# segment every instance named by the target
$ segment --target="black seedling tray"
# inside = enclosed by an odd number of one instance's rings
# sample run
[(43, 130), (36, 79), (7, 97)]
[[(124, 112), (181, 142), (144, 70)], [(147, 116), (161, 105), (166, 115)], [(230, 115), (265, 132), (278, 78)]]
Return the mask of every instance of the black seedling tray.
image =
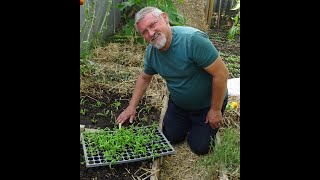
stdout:
[(83, 148), (84, 155), (86, 163), (86, 167), (110, 166), (112, 165), (139, 161), (146, 160), (156, 158), (167, 155), (170, 155), (175, 153), (175, 151), (171, 144), (160, 130), (161, 129), (157, 128), (154, 134), (154, 136), (159, 136), (160, 141), (154, 141), (154, 143), (156, 143), (160, 145), (158, 148), (154, 149), (153, 153), (151, 144), (146, 146), (146, 153), (143, 155), (139, 153), (134, 154), (133, 147), (126, 147), (124, 151), (119, 152), (120, 156), (118, 156), (117, 160), (113, 160), (112, 162), (109, 158), (109, 160), (104, 157), (104, 152), (102, 151), (97, 151), (94, 156), (93, 153), (88, 154), (87, 151), (87, 144), (86, 139), (82, 131), (81, 136), (81, 140)]

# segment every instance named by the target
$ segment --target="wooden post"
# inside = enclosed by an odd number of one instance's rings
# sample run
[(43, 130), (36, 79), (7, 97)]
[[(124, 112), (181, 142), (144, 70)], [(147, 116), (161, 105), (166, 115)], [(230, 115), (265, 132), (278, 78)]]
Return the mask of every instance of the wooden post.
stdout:
[[(162, 155), (161, 157), (155, 160), (152, 165), (152, 172), (155, 172), (151, 175), (153, 176), (150, 176), (150, 180), (158, 180), (160, 175), (160, 166), (162, 162), (162, 157), (163, 159)], [(158, 125), (161, 131), (162, 131), (163, 125), (163, 119), (167, 109), (168, 103), (168, 97), (166, 96), (164, 96), (162, 103), (163, 105), (160, 116), (159, 124)]]
[(83, 132), (85, 128), (85, 125), (81, 125), (80, 123), (80, 142), (81, 140), (81, 132)]
[(217, 28), (220, 28), (220, 24), (221, 12), (221, 8), (222, 0), (220, 0), (219, 5), (218, 13), (217, 24)]
[(215, 0), (207, 0), (205, 11), (206, 20), (208, 25), (211, 26), (211, 21), (213, 13), (214, 1)]
[(209, 7), (208, 16), (207, 23), (210, 27), (211, 26), (211, 22), (213, 14), (214, 2), (214, 0), (209, 0), (210, 4), (209, 2)]
[(209, 6), (210, 0), (206, 0), (205, 12), (205, 16), (206, 20), (205, 18), (207, 24), (210, 25), (208, 22), (208, 18), (209, 14), (208, 16), (209, 10)]

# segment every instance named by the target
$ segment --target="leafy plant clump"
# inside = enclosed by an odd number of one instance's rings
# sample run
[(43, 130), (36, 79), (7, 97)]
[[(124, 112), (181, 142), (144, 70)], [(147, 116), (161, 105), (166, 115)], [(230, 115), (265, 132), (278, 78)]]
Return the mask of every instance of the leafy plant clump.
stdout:
[(233, 40), (235, 36), (236, 35), (240, 35), (240, 0), (235, 1), (238, 3), (230, 10), (234, 10), (238, 12), (237, 13), (236, 16), (231, 19), (234, 21), (234, 22), (231, 28), (230, 28), (228, 36), (229, 40)]
[[(94, 164), (96, 159), (100, 159), (102, 160), (100, 165), (105, 165), (109, 164), (110, 168), (112, 164), (117, 164), (123, 161), (133, 161), (140, 158), (147, 159), (153, 159), (160, 156), (163, 153), (167, 154), (171, 151), (173, 153), (173, 149), (163, 137), (158, 133), (157, 129), (157, 125), (158, 124), (154, 123), (150, 126), (138, 126), (122, 127), (110, 129), (111, 128), (99, 129), (96, 131), (85, 131), (82, 133), (83, 137), (83, 141), (85, 146), (85, 153), (88, 158), (88, 160), (91, 156), (92, 161), (89, 160), (89, 165), (90, 164)], [(101, 156), (98, 158), (94, 157), (96, 156)]]
[[(109, 39), (111, 39), (115, 42), (119, 41), (132, 40), (137, 43), (146, 44), (145, 40), (137, 33), (134, 27), (134, 14), (144, 7), (149, 6), (153, 6), (158, 8), (167, 13), (169, 18), (170, 24), (170, 25), (174, 26), (179, 25), (185, 25), (186, 21), (186, 19), (183, 15), (178, 12), (178, 10), (175, 5), (173, 0), (127, 0), (129, 1), (122, 2), (118, 4), (117, 3), (117, 8), (119, 8), (124, 13), (122, 17), (124, 24), (125, 24), (122, 31), (118, 35), (114, 35), (114, 36)], [(184, 1), (182, 0), (177, 1), (181, 4)]]

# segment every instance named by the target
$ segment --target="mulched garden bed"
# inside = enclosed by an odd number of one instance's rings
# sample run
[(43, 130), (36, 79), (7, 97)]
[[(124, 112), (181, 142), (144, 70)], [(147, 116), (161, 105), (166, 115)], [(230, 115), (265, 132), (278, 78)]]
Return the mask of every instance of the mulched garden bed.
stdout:
[[(118, 116), (127, 106), (132, 95), (122, 95), (114, 93), (108, 92), (104, 92), (104, 94), (99, 97), (94, 97), (91, 95), (84, 95), (80, 96), (80, 124), (85, 126), (85, 128), (95, 129), (108, 127), (111, 128), (115, 127), (115, 120)], [(90, 179), (121, 180), (131, 179), (139, 177), (145, 177), (148, 175), (147, 170), (151, 168), (152, 160), (146, 160), (142, 161), (119, 164), (112, 165), (111, 168), (108, 166), (90, 167), (86, 167), (85, 160), (81, 142), (80, 145), (80, 180)], [(150, 125), (154, 122), (158, 122), (160, 117), (160, 112), (157, 108), (153, 107), (148, 103), (148, 99), (143, 98), (140, 102), (134, 122), (135, 125), (139, 125), (145, 126)], [(131, 125), (128, 121), (123, 125), (123, 127)]]

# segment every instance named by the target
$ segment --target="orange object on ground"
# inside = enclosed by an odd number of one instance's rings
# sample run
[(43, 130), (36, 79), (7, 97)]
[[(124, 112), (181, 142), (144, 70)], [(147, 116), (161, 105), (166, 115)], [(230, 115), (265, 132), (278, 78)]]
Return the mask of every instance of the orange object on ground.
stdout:
[(83, 0), (80, 0), (80, 5), (83, 5)]

